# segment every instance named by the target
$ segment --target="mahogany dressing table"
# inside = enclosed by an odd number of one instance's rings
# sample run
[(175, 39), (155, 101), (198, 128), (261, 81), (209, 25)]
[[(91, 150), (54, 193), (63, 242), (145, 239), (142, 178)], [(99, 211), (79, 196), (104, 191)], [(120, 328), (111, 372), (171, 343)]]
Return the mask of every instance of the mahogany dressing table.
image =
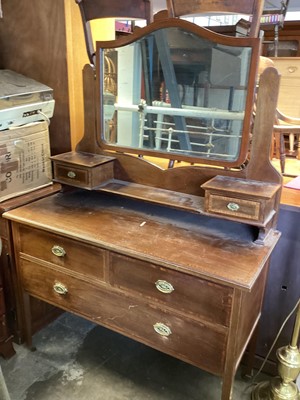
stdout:
[[(12, 221), (18, 283), (26, 317), (27, 343), (31, 343), (30, 296), (77, 314), (219, 376), (223, 379), (222, 400), (231, 399), (233, 379), (241, 358), (259, 321), (270, 255), (280, 236), (276, 228), (277, 214), (281, 188), (281, 177), (268, 161), (278, 89), (278, 73), (271, 67), (261, 75), (254, 123), (250, 133), (260, 47), (260, 39), (224, 37), (185, 21), (171, 18), (162, 18), (126, 37), (110, 42), (97, 43), (96, 66), (87, 65), (84, 69), (85, 101), (85, 134), (75, 151), (53, 157), (54, 179), (65, 188), (59, 193), (4, 213), (4, 217)], [(166, 160), (170, 167), (163, 168), (154, 160)], [(171, 168), (175, 161), (179, 161), (179, 167)]]

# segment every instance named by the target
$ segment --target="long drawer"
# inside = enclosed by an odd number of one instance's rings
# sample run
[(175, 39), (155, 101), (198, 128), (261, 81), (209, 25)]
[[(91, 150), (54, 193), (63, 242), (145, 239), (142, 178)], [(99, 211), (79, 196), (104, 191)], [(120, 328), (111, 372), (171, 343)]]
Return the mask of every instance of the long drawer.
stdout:
[(74, 312), (93, 320), (97, 323), (110, 328), (199, 367), (216, 374), (221, 374), (223, 370), (228, 329), (223, 327), (202, 324), (188, 318), (181, 318), (162, 308), (158, 307), (154, 303), (143, 301), (141, 297), (137, 298), (120, 294), (102, 285), (91, 284), (52, 268), (28, 260), (20, 259), (20, 269), (24, 289), (30, 294), (46, 300), (66, 310)]
[(207, 281), (172, 270), (167, 269), (128, 257), (112, 253), (110, 254), (110, 282), (113, 286), (127, 290), (138, 294), (142, 297), (147, 297), (177, 310), (181, 310), (185, 313), (199, 317), (203, 320), (222, 325), (229, 326), (233, 289)]
[(67, 269), (77, 272), (93, 279), (104, 280), (105, 250), (95, 247), (67, 238), (23, 226), (20, 226), (20, 247), (21, 255), (23, 258), (27, 255), (46, 261)]

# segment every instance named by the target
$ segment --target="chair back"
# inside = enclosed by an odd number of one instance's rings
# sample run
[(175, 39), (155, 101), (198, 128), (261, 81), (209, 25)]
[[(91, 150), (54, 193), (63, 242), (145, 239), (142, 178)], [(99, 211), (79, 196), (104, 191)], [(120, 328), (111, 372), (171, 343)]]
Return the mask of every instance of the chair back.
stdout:
[(244, 14), (251, 15), (251, 21), (249, 33), (250, 37), (259, 37), (260, 21), (264, 6), (264, 0), (167, 0), (167, 8), (170, 17), (177, 17), (211, 13), (220, 14), (224, 13), (233, 14)]
[(90, 24), (91, 19), (92, 20), (103, 18), (112, 18), (129, 20), (142, 19), (150, 23), (152, 18), (152, 13), (151, 0), (75, 0), (80, 9), (83, 24), (86, 46), (89, 59), (92, 65), (94, 62), (95, 53)]

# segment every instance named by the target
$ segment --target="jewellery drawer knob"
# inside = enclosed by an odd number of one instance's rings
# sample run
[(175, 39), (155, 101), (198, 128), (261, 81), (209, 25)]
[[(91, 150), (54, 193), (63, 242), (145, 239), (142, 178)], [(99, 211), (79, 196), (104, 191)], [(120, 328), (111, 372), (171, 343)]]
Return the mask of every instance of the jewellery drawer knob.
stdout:
[(240, 207), (237, 203), (231, 202), (227, 204), (227, 208), (231, 211), (238, 211)]
[(155, 332), (162, 336), (164, 336), (166, 337), (171, 335), (172, 333), (171, 329), (169, 327), (162, 323), (159, 322), (153, 325)]
[(164, 280), (157, 280), (155, 283), (156, 288), (161, 292), (167, 294), (173, 292), (175, 290), (172, 284)]
[(67, 288), (64, 284), (58, 282), (53, 285), (53, 289), (57, 294), (62, 295), (66, 295), (68, 293), (68, 289)]
[(73, 171), (68, 171), (67, 176), (72, 179), (74, 179), (76, 177), (76, 173)]
[(56, 245), (54, 245), (51, 250), (54, 255), (58, 257), (64, 257), (66, 254), (66, 252), (63, 247)]

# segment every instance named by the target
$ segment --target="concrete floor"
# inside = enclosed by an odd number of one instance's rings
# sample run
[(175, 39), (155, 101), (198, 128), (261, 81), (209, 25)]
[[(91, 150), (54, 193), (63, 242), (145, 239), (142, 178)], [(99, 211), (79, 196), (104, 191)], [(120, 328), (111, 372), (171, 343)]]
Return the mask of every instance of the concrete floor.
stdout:
[[(70, 314), (65, 313), (47, 327), (35, 335), (33, 342), (36, 347), (36, 351), (30, 351), (23, 346), (15, 345), (17, 354), (9, 360), (0, 359), (0, 363), (10, 396), (12, 400), (219, 400), (221, 395), (221, 383), (220, 379), (167, 355)], [(233, 399), (238, 400), (250, 399), (249, 383), (241, 379), (238, 372), (235, 380)]]

